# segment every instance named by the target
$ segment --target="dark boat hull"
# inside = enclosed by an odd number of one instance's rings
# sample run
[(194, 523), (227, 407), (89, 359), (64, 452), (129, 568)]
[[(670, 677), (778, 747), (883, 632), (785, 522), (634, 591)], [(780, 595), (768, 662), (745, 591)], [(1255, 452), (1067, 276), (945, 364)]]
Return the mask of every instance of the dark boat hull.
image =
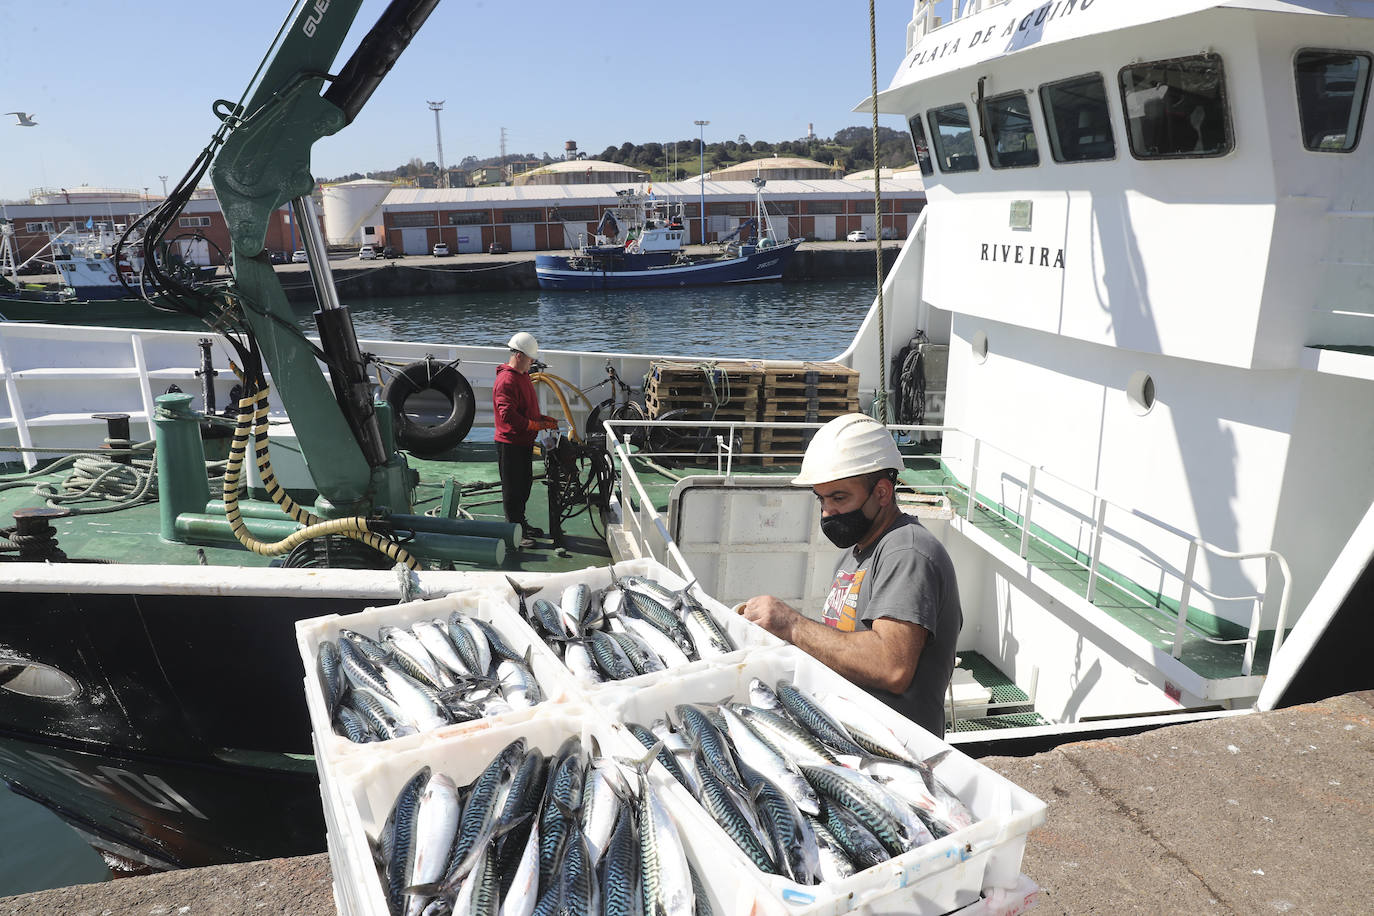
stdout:
[(709, 259), (686, 265), (642, 267), (605, 260), (568, 258), (564, 256), (542, 255), (536, 257), (536, 273), (539, 286), (544, 289), (583, 290), (671, 288), (780, 280), (799, 242), (790, 242), (755, 251), (735, 258)]
[(201, 319), (176, 311), (156, 308), (141, 299), (127, 298), (112, 298), (100, 300), (20, 297), (11, 295), (0, 295), (0, 320), (33, 322), (68, 325), (121, 326), (181, 330), (203, 330), (205, 325)]
[(312, 853), (324, 850), (324, 825), (294, 632), (295, 619), (359, 610), (377, 600), (246, 596), (131, 595), (9, 592), (0, 594), (0, 779), (62, 816), (101, 850), (150, 868), (189, 867)]

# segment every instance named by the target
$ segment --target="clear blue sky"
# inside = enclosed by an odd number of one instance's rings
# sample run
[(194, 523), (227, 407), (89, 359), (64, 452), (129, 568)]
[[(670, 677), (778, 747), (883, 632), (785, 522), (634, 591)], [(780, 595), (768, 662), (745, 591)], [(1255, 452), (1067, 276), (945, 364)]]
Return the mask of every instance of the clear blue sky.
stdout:
[[(868, 0), (765, 0), (712, 4), (554, 0), (443, 0), (352, 126), (315, 144), (312, 165), (318, 178), (390, 168), (414, 158), (437, 159), (434, 117), (425, 102), (445, 100), (441, 121), (445, 164), (499, 153), (501, 127), (506, 127), (507, 152), (559, 155), (570, 138), (593, 157), (610, 145), (696, 138), (695, 119), (707, 119), (706, 140), (800, 138), (810, 122), (822, 138), (846, 126), (870, 124), (871, 115), (851, 112), (870, 92)], [(40, 126), (18, 127), (13, 116), (0, 118), (0, 200), (24, 199), (31, 188), (91, 186), (162, 189), (158, 175), (182, 177), (215, 128), (210, 106), (218, 97), (237, 100), (292, 4), (287, 0), (234, 0), (219, 3), (161, 0), (0, 0), (0, 111), (30, 111)], [(885, 88), (903, 55), (912, 0), (876, 0), (878, 84)], [(365, 0), (334, 71), (385, 7), (383, 0)], [(900, 118), (883, 114), (879, 125), (904, 130)]]

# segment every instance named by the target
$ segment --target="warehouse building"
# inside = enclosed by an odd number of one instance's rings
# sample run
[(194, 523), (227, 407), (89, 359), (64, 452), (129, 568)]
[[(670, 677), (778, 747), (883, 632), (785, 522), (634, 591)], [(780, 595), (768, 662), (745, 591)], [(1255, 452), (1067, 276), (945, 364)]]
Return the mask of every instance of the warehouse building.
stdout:
[[(378, 211), (385, 242), (408, 254), (423, 254), (442, 241), (454, 252), (482, 252), (495, 244), (512, 251), (568, 249), (591, 236), (603, 213), (617, 205), (616, 192), (638, 183), (589, 185), (528, 185), (515, 187), (432, 190), (405, 188), (392, 189)], [(814, 240), (841, 240), (854, 228), (877, 232), (872, 185), (838, 179), (769, 181), (763, 198), (776, 235)], [(691, 244), (711, 243), (728, 234), (754, 214), (754, 186), (749, 180), (721, 181), (644, 182), (656, 196), (683, 204)], [(926, 202), (924, 187), (915, 179), (884, 179), (881, 227), (884, 237), (904, 238)], [(705, 235), (701, 224), (701, 202), (706, 206)]]
[[(484, 252), (495, 244), (512, 251), (569, 249), (591, 236), (603, 213), (617, 205), (616, 191), (643, 185), (660, 197), (683, 204), (690, 244), (718, 241), (754, 214), (754, 187), (749, 180), (689, 179), (677, 182), (648, 182), (641, 171), (630, 169), (631, 180), (607, 183), (535, 184), (473, 188), (422, 189), (366, 179), (322, 187), (317, 193), (327, 243), (342, 248), (390, 245), (405, 254), (426, 255), (442, 240), (454, 252)], [(882, 179), (882, 220), (875, 218), (872, 183), (837, 179), (771, 180), (763, 196), (775, 235), (821, 241), (843, 239), (850, 230), (863, 228), (873, 236), (879, 224), (885, 238), (904, 238), (925, 204), (925, 191), (916, 172)], [(49, 244), (49, 229), (77, 233), (98, 222), (127, 227), (161, 199), (130, 191), (84, 188), (78, 192), (45, 192), (26, 203), (5, 205), (0, 216), (9, 221), (19, 262), (26, 260)], [(223, 265), (230, 249), (227, 226), (212, 189), (200, 189), (178, 216), (176, 228), (188, 256), (200, 263)], [(286, 255), (303, 245), (290, 207), (282, 207), (269, 219), (265, 247), (270, 253)], [(587, 160), (558, 164), (580, 167), (584, 176)], [(704, 236), (700, 210), (703, 200), (706, 208)]]

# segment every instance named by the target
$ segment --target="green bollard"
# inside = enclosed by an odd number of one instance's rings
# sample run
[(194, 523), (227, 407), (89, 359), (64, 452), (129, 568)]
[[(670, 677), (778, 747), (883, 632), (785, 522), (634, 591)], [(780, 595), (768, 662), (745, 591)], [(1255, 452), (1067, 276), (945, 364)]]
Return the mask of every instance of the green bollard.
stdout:
[(171, 393), (156, 398), (155, 422), (161, 539), (168, 541), (181, 541), (176, 524), (177, 517), (183, 513), (203, 513), (210, 497), (200, 430), (201, 416), (191, 408), (192, 396), (184, 393)]

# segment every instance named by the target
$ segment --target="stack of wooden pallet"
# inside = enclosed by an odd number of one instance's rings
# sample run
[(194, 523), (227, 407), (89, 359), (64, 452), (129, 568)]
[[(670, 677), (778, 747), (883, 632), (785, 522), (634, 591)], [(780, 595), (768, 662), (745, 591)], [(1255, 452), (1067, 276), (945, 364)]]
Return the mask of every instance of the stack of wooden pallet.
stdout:
[[(760, 397), (759, 421), (767, 423), (823, 423), (838, 416), (859, 411), (858, 391), (859, 371), (838, 364), (815, 362), (792, 367), (767, 369)], [(794, 455), (803, 451), (817, 430), (811, 428), (799, 429), (765, 428), (758, 430), (755, 451), (764, 456), (762, 460), (764, 464), (799, 461)], [(792, 453), (794, 457), (774, 456), (773, 452)]]
[[(654, 361), (645, 384), (645, 396), (649, 417), (656, 419), (714, 419), (718, 421), (781, 423), (821, 423), (858, 409), (858, 371), (835, 363), (812, 362), (783, 367), (766, 367), (762, 362), (738, 360), (699, 363)], [(769, 429), (758, 429), (743, 445), (745, 451), (762, 454), (764, 463), (793, 462), (814, 434), (814, 429)], [(793, 453), (793, 457), (770, 455), (774, 452)]]
[[(753, 361), (716, 361), (696, 363), (690, 362), (655, 361), (651, 366), (645, 385), (645, 398), (648, 415), (651, 419), (713, 419), (726, 422), (732, 421), (751, 422), (757, 420), (764, 373), (763, 363)], [(678, 411), (682, 414), (668, 415)]]

